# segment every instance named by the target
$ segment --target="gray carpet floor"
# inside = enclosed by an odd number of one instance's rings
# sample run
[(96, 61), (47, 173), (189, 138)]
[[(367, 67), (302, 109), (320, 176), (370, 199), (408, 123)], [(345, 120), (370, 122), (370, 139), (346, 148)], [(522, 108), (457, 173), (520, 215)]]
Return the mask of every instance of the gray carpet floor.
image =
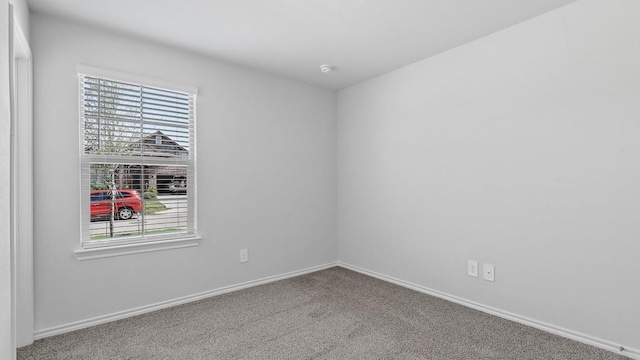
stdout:
[(627, 359), (621, 356), (480, 312), (341, 268), (329, 269), (272, 283), (40, 340), (18, 351), (18, 360), (98, 359), (400, 359)]

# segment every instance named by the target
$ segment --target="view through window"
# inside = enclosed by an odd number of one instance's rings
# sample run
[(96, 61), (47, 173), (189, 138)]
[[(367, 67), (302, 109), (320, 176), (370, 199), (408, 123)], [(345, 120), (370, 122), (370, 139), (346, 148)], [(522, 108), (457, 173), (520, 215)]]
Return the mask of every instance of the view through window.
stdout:
[(83, 203), (88, 206), (83, 209), (83, 246), (89, 246), (161, 240), (182, 235), (195, 235), (193, 191), (195, 180), (194, 128), (195, 116), (195, 94), (187, 93), (81, 74), (80, 78), (82, 141), (82, 171)]

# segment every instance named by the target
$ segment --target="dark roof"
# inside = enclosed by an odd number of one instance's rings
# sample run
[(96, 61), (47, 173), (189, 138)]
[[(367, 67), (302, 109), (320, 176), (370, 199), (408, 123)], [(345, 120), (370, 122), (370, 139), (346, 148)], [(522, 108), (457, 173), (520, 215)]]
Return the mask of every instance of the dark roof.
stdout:
[[(146, 136), (140, 141), (133, 142), (130, 147), (136, 149), (132, 151), (132, 155), (141, 155), (159, 157), (175, 157), (188, 155), (188, 150), (172, 139), (160, 131), (157, 131)], [(141, 147), (143, 151), (139, 151)], [(158, 137), (160, 137), (159, 142)]]

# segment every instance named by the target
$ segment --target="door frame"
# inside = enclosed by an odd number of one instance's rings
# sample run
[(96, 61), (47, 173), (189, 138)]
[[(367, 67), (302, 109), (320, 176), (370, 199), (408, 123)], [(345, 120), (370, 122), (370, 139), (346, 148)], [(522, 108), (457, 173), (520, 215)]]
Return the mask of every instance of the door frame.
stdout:
[(34, 277), (33, 244), (33, 76), (32, 53), (24, 33), (15, 18), (14, 6), (10, 3), (10, 13), (12, 37), (10, 65), (11, 137), (11, 232), (13, 297), (12, 302), (14, 339), (16, 347), (22, 347), (33, 343), (35, 330)]

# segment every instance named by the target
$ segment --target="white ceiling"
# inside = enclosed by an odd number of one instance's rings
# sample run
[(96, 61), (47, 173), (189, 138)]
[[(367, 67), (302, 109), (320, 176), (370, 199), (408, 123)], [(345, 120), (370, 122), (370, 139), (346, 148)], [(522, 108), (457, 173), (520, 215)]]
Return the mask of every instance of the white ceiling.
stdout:
[[(31, 11), (47, 13), (78, 22), (87, 23), (190, 50), (219, 59), (331, 89), (341, 89), (447, 50), (526, 20), (576, 0), (179, 0), (27, 0)], [(318, 70), (320, 64), (332, 64), (337, 70), (325, 75)]]

